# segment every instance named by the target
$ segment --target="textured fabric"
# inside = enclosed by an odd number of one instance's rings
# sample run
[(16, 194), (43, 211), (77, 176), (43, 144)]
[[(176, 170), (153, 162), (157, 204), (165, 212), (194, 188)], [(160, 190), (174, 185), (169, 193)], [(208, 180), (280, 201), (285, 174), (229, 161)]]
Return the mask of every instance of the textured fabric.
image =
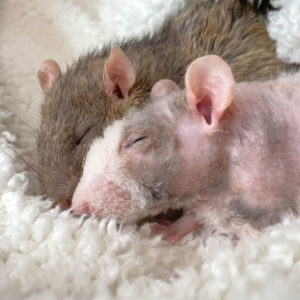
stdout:
[[(24, 158), (30, 163), (35, 161), (35, 136), (39, 121), (39, 113), (42, 96), (36, 77), (36, 71), (41, 61), (47, 58), (55, 58), (63, 68), (86, 49), (102, 45), (107, 41), (119, 39), (132, 35), (138, 36), (154, 30), (163, 20), (166, 15), (183, 4), (183, 0), (155, 0), (151, 1), (129, 0), (33, 0), (29, 1), (15, 0), (1, 0), (0, 5), (0, 191), (0, 299), (127, 299), (271, 299), (299, 299), (300, 291), (300, 218), (287, 217), (283, 222), (266, 230), (258, 237), (245, 237), (234, 247), (224, 238), (210, 237), (205, 245), (197, 235), (189, 236), (177, 245), (171, 246), (158, 237), (150, 238), (147, 224), (138, 231), (133, 227), (128, 226), (118, 229), (113, 221), (75, 218), (67, 212), (61, 212), (56, 208), (51, 208), (51, 202), (41, 198), (36, 177), (27, 171)], [(269, 14), (269, 32), (278, 44), (278, 55), (288, 61), (300, 62), (300, 0), (275, 0), (274, 4), (283, 6), (281, 10)]]

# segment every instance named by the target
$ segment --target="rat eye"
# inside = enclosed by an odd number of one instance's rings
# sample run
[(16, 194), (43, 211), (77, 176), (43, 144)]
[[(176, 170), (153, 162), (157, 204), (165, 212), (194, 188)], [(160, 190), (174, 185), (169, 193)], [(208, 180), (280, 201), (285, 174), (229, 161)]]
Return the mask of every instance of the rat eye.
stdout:
[(76, 146), (80, 146), (79, 145), (87, 142), (89, 137), (89, 134), (92, 128), (93, 127), (89, 127), (84, 130), (83, 130), (81, 134), (79, 134), (75, 142)]
[(130, 140), (125, 146), (125, 148), (128, 148), (135, 145), (139, 144), (148, 137), (146, 136), (142, 136), (137, 138), (131, 139)]

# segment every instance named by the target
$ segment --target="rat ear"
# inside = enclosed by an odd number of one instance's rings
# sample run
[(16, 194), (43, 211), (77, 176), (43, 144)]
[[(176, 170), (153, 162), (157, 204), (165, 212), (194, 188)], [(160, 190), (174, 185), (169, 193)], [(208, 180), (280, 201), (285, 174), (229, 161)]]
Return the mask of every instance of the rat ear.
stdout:
[(204, 118), (207, 124), (216, 126), (219, 122), (219, 120), (228, 106), (229, 106), (232, 101), (233, 96), (234, 80), (231, 69), (228, 64), (219, 57), (214, 55), (208, 55), (194, 60), (188, 68), (185, 76), (186, 96), (188, 107)]
[(114, 94), (121, 99), (128, 99), (129, 91), (132, 87), (135, 82), (136, 74), (134, 69), (130, 61), (125, 54), (118, 46), (113, 47), (107, 60), (104, 67), (104, 85), (107, 93), (111, 95)]
[(180, 90), (176, 83), (174, 81), (167, 79), (162, 79), (154, 84), (151, 90), (150, 97), (151, 99), (160, 98), (177, 90)]
[(39, 82), (40, 85), (44, 93), (48, 93), (51, 89), (54, 81), (61, 75), (61, 71), (59, 65), (53, 60), (52, 59), (48, 59), (48, 60), (43, 61), (38, 70), (37, 75)]

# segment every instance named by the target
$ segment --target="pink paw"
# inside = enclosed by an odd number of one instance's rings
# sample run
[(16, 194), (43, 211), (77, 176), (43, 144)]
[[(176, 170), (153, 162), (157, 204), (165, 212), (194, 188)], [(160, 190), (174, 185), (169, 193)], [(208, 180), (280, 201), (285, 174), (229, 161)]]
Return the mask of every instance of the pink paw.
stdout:
[(173, 223), (167, 220), (162, 220), (157, 224), (153, 225), (151, 228), (151, 235), (163, 234), (164, 239), (168, 241), (169, 243), (174, 244), (181, 240), (183, 237), (201, 228), (202, 224), (195, 220), (194, 217), (188, 216), (183, 216), (183, 217), (174, 222)]

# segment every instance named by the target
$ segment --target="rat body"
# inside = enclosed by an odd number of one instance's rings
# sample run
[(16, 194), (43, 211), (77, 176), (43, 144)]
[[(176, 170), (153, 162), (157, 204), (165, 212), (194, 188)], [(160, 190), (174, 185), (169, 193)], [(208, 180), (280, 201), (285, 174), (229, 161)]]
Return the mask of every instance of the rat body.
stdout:
[(148, 215), (154, 215), (170, 208), (183, 208), (185, 214), (174, 223), (159, 224), (154, 228), (154, 232), (163, 233), (169, 241), (176, 242), (188, 233), (197, 229), (203, 224), (219, 232), (239, 236), (241, 231), (254, 232), (279, 221), (285, 213), (299, 213), (300, 203), (300, 73), (293, 75), (287, 75), (272, 81), (235, 83), (230, 67), (218, 56), (205, 56), (195, 60), (189, 67), (185, 76), (185, 90), (183, 91), (172, 81), (162, 80), (155, 84), (151, 92), (152, 101), (142, 109), (135, 109), (106, 129), (103, 138), (96, 139), (91, 146), (86, 159), (82, 177), (75, 191), (72, 205), (75, 213), (89, 213), (104, 217), (113, 217), (126, 222), (135, 221)]
[[(187, 4), (185, 8), (167, 20), (159, 31), (152, 36), (148, 36), (140, 40), (131, 39), (120, 44), (121, 48), (108, 46), (81, 56), (63, 75), (55, 61), (49, 60), (43, 62), (38, 73), (38, 78), (45, 95), (42, 111), (41, 125), (37, 141), (39, 160), (39, 171), (43, 191), (59, 203), (70, 204), (74, 190), (82, 173), (83, 162), (90, 145), (95, 138), (101, 136), (105, 127), (115, 120), (121, 118), (130, 107), (144, 104), (154, 83), (163, 78), (169, 78), (182, 87), (185, 70), (189, 63), (199, 55), (214, 54), (221, 56), (231, 67), (236, 81), (271, 78), (285, 68), (285, 64), (276, 58), (274, 43), (267, 34), (264, 18), (246, 1), (231, 0), (215, 2), (211, 0), (206, 2), (198, 1)], [(270, 1), (262, 1), (262, 8), (267, 8)]]

